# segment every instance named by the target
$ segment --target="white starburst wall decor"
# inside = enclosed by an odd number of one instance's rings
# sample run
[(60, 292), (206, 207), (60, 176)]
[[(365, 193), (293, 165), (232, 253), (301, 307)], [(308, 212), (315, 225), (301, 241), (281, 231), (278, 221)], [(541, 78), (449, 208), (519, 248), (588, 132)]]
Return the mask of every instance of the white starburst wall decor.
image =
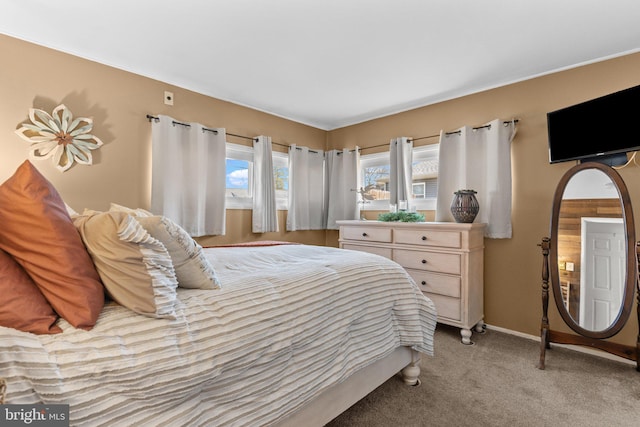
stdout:
[(30, 123), (23, 123), (21, 127), (15, 131), (18, 136), (30, 143), (30, 156), (34, 159), (46, 159), (52, 157), (53, 162), (57, 169), (63, 172), (69, 169), (75, 162), (86, 165), (91, 165), (93, 160), (91, 151), (103, 146), (102, 140), (90, 133), (94, 124), (92, 118), (79, 117), (74, 119), (72, 113), (65, 105), (61, 104), (55, 108), (51, 114), (39, 109), (30, 108), (29, 113)]

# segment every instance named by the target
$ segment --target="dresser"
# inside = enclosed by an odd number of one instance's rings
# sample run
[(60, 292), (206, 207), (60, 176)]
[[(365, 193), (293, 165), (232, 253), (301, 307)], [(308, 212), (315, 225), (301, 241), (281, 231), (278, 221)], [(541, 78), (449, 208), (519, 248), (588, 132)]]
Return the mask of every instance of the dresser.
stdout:
[(340, 227), (339, 244), (340, 248), (373, 253), (390, 259), (403, 266), (424, 294), (434, 302), (438, 313), (438, 322), (461, 328), (462, 343), (471, 344), (472, 328), (479, 332), (484, 331), (483, 292), (484, 234), (485, 224), (470, 224), (439, 222), (409, 223), (353, 220), (337, 222)]

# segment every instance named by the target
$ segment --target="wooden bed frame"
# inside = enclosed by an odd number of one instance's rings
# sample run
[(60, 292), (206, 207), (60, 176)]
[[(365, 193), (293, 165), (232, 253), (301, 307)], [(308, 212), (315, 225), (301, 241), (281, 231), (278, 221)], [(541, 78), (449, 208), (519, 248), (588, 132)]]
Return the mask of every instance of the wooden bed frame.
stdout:
[(419, 376), (420, 372), (420, 353), (408, 347), (400, 347), (388, 356), (362, 369), (354, 374), (345, 381), (334, 385), (285, 419), (276, 425), (280, 427), (297, 427), (303, 425), (307, 427), (323, 426), (332, 420), (400, 371), (406, 385), (416, 386), (420, 384)]

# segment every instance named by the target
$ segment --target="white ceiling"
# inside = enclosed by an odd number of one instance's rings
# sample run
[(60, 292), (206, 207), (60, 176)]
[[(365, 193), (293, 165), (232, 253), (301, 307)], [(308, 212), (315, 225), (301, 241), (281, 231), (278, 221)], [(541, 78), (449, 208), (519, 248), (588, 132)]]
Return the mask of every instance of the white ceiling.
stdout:
[(221, 0), (117, 0), (99, 1), (77, 0), (22, 0), (2, 3), (0, 32), (5, 34), (195, 91), (326, 130), (333, 129), (596, 61), (640, 51), (640, 0)]

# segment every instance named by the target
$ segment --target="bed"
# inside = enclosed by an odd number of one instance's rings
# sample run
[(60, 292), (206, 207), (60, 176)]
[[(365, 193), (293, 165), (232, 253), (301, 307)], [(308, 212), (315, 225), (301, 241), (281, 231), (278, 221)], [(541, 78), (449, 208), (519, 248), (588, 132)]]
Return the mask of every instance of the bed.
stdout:
[(436, 323), (436, 310), (401, 267), (390, 260), (371, 254), (328, 247), (275, 244), (271, 245), (198, 248), (216, 275), (217, 287), (210, 289), (176, 287), (172, 316), (146, 316), (107, 298), (91, 328), (74, 327), (62, 317), (54, 322), (60, 333), (38, 334), (0, 326), (0, 377), (6, 380), (6, 404), (69, 404), (70, 425), (110, 426), (121, 425), (204, 426), (323, 425), (401, 370), (408, 384), (418, 383), (420, 355), (433, 355), (433, 335)]

